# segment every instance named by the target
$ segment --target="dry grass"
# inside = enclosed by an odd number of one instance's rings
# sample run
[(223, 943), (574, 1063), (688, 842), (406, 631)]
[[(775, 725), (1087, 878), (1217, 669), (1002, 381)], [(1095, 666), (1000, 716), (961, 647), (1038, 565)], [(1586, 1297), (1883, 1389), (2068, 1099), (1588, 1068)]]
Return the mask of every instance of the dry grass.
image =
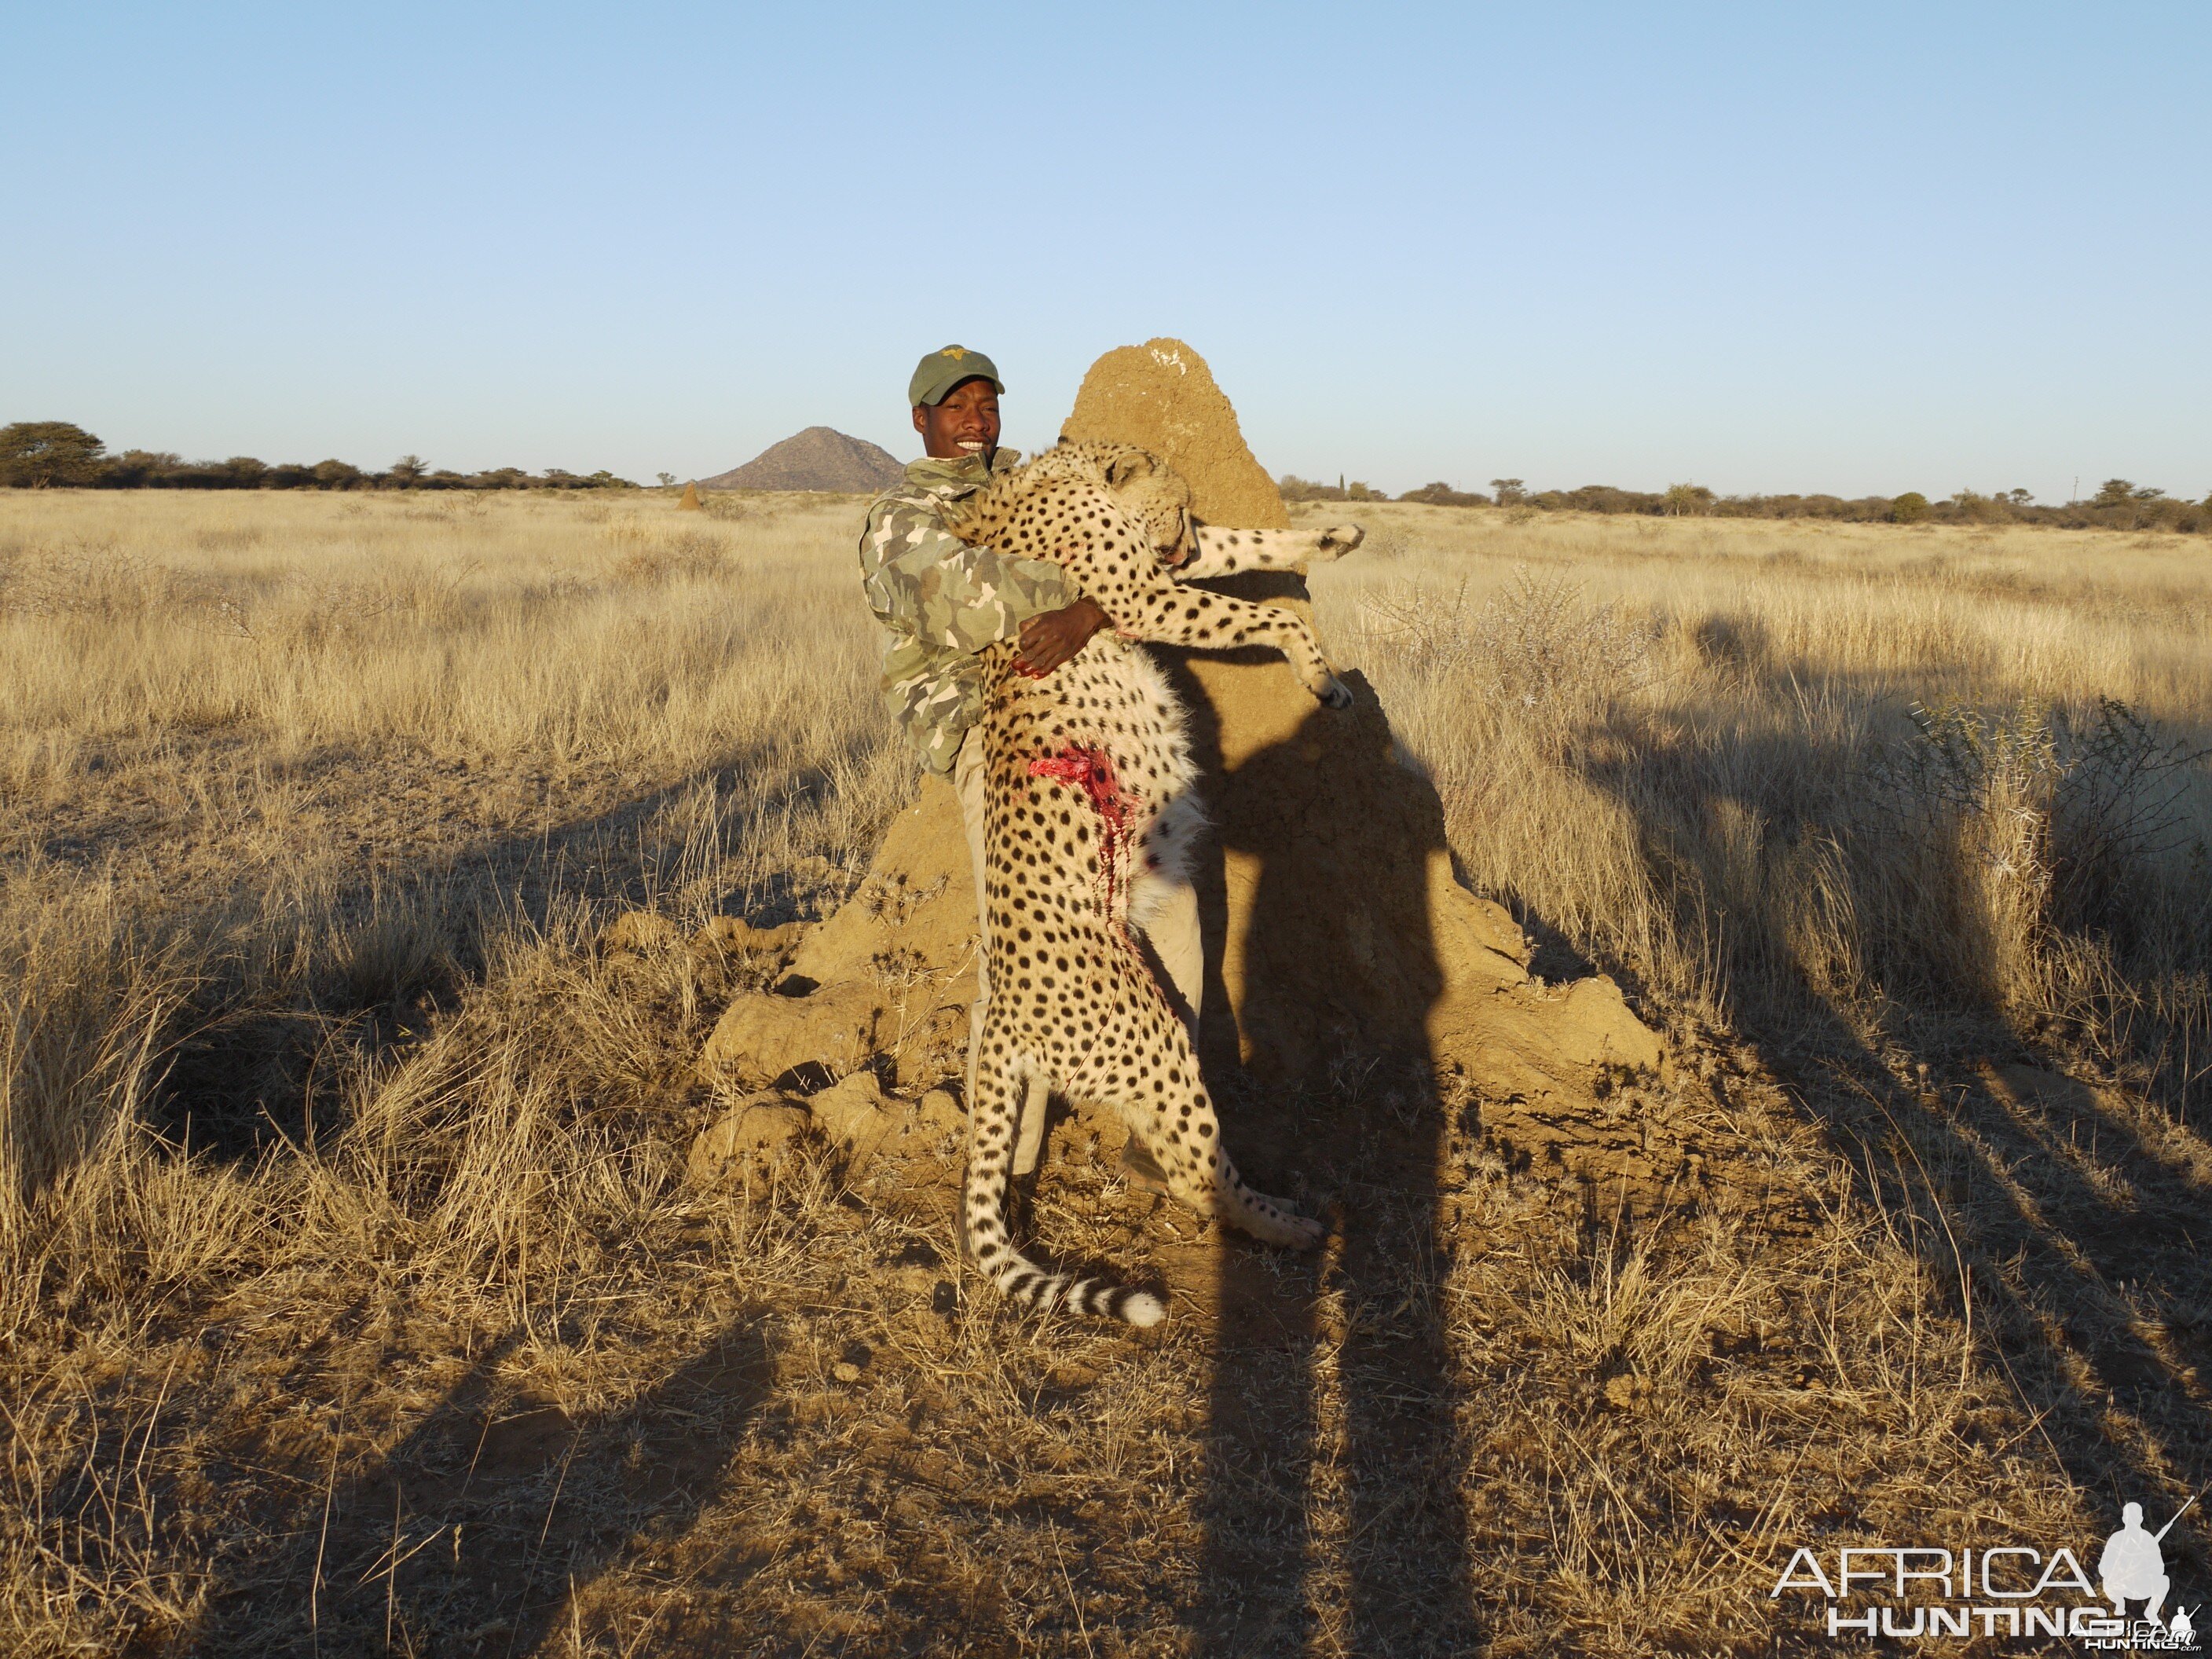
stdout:
[(1403, 742), (1437, 782), (1468, 877), (1583, 950), (1714, 1016), (1799, 1015), (1807, 1002), (1907, 1019), (1916, 1009), (1993, 1006), (2027, 1036), (2087, 1039), (2106, 1061), (2179, 1104), (2212, 1066), (2212, 564), (2191, 538), (1533, 516), (1389, 506), (1371, 510), (1386, 557), (1352, 566), (1322, 595), (1322, 620), (1372, 669)]
[[(1629, 1227), (1512, 1164), (1423, 1079), (1348, 1081), (1343, 1100), (1290, 1103), (1315, 1152), (1263, 1176), (1347, 1219), (1317, 1264), (1224, 1247), (1121, 1186), (1072, 1124), (1034, 1201), (1073, 1246), (1214, 1286), (1155, 1337), (1018, 1320), (963, 1290), (945, 1220), (949, 1161), (847, 1174), (820, 1157), (755, 1202), (688, 1188), (683, 1153), (712, 1109), (688, 1064), (730, 985), (689, 957), (603, 961), (589, 943), (613, 908), (807, 916), (842, 895), (914, 777), (872, 697), (874, 641), (852, 583), (855, 502), (758, 499), (685, 516), (652, 499), (0, 495), (1, 1394), (13, 1504), (0, 1531), (0, 1644), (27, 1653), (270, 1653), (1765, 1651), (1802, 1645), (1807, 1609), (1765, 1595), (1791, 1543), (2095, 1540), (2124, 1497), (2164, 1513), (2212, 1474), (2212, 1301), (2196, 1248), (2212, 1167), (2203, 1133), (2212, 779), (2160, 755), (2212, 741), (2212, 575), (2190, 538), (1568, 518), (1364, 507), (1373, 552), (1316, 579), (1323, 631), (1376, 681), (1409, 753), (1438, 783), (1464, 871), (1527, 917), (1555, 975), (1595, 962), (1633, 984), (1681, 1056), (1662, 1090), (1795, 1198)], [(2212, 1583), (2200, 1543), (2168, 1550), (2185, 1601)]]

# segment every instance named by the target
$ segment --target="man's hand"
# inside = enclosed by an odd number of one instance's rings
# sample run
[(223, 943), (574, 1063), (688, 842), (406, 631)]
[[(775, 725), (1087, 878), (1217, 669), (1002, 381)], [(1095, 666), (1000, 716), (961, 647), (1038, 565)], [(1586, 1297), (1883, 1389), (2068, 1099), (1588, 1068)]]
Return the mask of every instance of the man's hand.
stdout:
[(1030, 678), (1043, 678), (1075, 656), (1098, 630), (1111, 624), (1109, 616), (1091, 600), (1080, 599), (1061, 609), (1032, 617), (1022, 623), (1015, 667)]

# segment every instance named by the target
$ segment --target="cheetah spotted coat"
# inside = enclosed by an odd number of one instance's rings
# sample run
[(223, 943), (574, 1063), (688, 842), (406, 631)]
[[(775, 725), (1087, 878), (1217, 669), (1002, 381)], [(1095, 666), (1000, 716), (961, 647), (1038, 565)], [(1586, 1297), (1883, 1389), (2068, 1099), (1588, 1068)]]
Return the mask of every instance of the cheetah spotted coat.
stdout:
[(964, 541), (1063, 566), (1075, 587), (1114, 620), (1073, 659), (1042, 679), (1016, 670), (1011, 642), (990, 647), (985, 715), (985, 939), (991, 995), (981, 1034), (963, 1205), (963, 1243), (975, 1263), (1003, 1294), (1036, 1310), (1062, 1307), (1150, 1326), (1165, 1315), (1159, 1297), (1101, 1279), (1045, 1269), (1022, 1254), (1008, 1231), (1006, 1201), (1018, 1123), (1049, 1092), (1117, 1109), (1161, 1165), (1175, 1198), (1271, 1243), (1306, 1249), (1322, 1235), (1318, 1224), (1245, 1186), (1227, 1154), (1188, 1030), (1136, 946), (1152, 895), (1180, 878), (1203, 823), (1182, 708), (1138, 641), (1218, 649), (1264, 644), (1281, 650), (1304, 685), (1331, 708), (1349, 706), (1307, 623), (1290, 610), (1182, 586), (1183, 580), (1334, 558), (1358, 545), (1360, 531), (1227, 531), (1194, 522), (1185, 483), (1146, 452), (1106, 444), (1061, 444), (979, 493), (949, 527)]

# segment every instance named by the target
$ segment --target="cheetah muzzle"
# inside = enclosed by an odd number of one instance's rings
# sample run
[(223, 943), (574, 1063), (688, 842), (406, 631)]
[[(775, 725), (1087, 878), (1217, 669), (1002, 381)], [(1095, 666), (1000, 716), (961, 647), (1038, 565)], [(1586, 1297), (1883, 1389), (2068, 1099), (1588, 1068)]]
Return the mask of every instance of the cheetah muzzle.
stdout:
[(992, 993), (981, 1034), (961, 1215), (965, 1253), (1002, 1293), (1036, 1310), (1060, 1307), (1148, 1326), (1165, 1316), (1161, 1298), (1103, 1279), (1048, 1270), (1027, 1259), (1011, 1237), (1006, 1202), (1018, 1124), (1048, 1091), (1118, 1110), (1159, 1163), (1171, 1194), (1202, 1216), (1218, 1218), (1271, 1244), (1309, 1249), (1322, 1237), (1321, 1224), (1246, 1186), (1227, 1153), (1188, 1030), (1136, 945), (1157, 897), (1184, 872), (1204, 824), (1182, 708), (1138, 641), (1220, 650), (1262, 644), (1280, 650), (1306, 689), (1331, 708), (1348, 708), (1352, 694), (1332, 672), (1308, 623), (1292, 611), (1183, 586), (1190, 579), (1297, 567), (1349, 553), (1362, 539), (1357, 526), (1310, 532), (1224, 529), (1195, 522), (1183, 482), (1147, 452), (1109, 444), (1061, 444), (980, 492), (951, 528), (969, 543), (1058, 564), (1115, 622), (1073, 659), (1041, 680), (1012, 671), (1012, 645), (990, 647), (991, 690), (981, 726), (985, 759), (985, 946)]

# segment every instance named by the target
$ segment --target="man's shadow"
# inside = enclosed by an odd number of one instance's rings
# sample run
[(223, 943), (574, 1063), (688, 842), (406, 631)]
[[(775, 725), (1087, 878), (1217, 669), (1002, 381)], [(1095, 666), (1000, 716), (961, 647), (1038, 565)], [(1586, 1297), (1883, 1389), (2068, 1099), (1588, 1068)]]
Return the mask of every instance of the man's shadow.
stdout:
[[(1477, 1642), (1462, 1509), (1456, 1395), (1444, 1343), (1439, 1170), (1445, 1131), (1424, 1022), (1443, 983), (1428, 921), (1427, 854), (1443, 844), (1443, 814), (1432, 793), (1404, 855), (1346, 869), (1341, 790), (1358, 787), (1317, 762), (1344, 739), (1346, 721), (1382, 721), (1374, 692), (1354, 673), (1355, 709), (1314, 708), (1287, 737), (1224, 766), (1218, 715), (1182, 653), (1156, 650), (1185, 706), (1214, 835), (1195, 872), (1206, 968), (1200, 1055), (1229, 1150), (1249, 1182), (1332, 1221), (1331, 1236), (1313, 1258), (1292, 1258), (1231, 1234), (1219, 1240), (1212, 1291), (1215, 1339), (1200, 1605), (1192, 1612), (1206, 1652), (1243, 1656), (1297, 1652), (1327, 1626), (1359, 1651), (1465, 1653)], [(1231, 1008), (1227, 968), (1243, 986), (1243, 1030)], [(1286, 670), (1270, 653), (1243, 653), (1236, 659)], [(1245, 918), (1239, 935), (1230, 932), (1232, 884)]]
[[(1220, 1246), (1200, 1632), (1210, 1653), (1290, 1653), (1327, 1634), (1362, 1652), (1462, 1652), (1480, 1644), (1461, 1484), (1467, 1474), (1438, 1296), (1449, 1245), (1439, 1229), (1445, 1120), (1427, 1092), (1433, 1060), (1421, 1026), (1442, 986), (1419, 859), (1359, 865), (1281, 819), (1282, 805), (1334, 787), (1313, 765), (1336, 716), (1317, 708), (1293, 732), (1227, 767), (1213, 706), (1188, 668), (1163, 651), (1186, 705), (1218, 841), (1198, 875), (1207, 969), (1202, 1053), (1230, 1149), (1255, 1185), (1332, 1213), (1337, 1224), (1322, 1262), (1309, 1266), (1231, 1238)], [(1735, 983), (1782, 987), (1771, 1005), (1747, 1003), (1737, 1023), (1850, 1176), (1867, 1210), (1893, 1216), (1972, 1347), (1975, 1368), (2013, 1395), (2017, 1425), (1963, 1427), (1996, 1446), (2030, 1437), (2110, 1528), (2125, 1500), (2169, 1514), (2212, 1474), (2212, 1340), (2200, 1315), (2208, 1285), (2195, 1230), (2212, 1194), (2202, 1172), (2101, 1095), (2027, 1061), (1984, 984), (1921, 988), (1952, 1011), (1873, 1043), (1775, 912), (1732, 904), (1723, 926)], [(1689, 757), (1644, 743), (1592, 746), (1586, 774), (1632, 810), (1654, 871), (1698, 868), (1705, 821), (1753, 811), (1784, 840), (1822, 831), (1813, 799), (1739, 799)], [(1753, 780), (1832, 780), (1851, 757), (1779, 735), (1728, 774)], [(1441, 804), (1428, 799), (1411, 839), (1421, 854), (1447, 846)], [(2168, 1552), (2176, 1582), (2201, 1582), (2208, 1566), (2193, 1534)], [(1231, 959), (1249, 1028), (1269, 1032), (1279, 1051), (1255, 1053), (1229, 1012)], [(1318, 1061), (1328, 1086), (1300, 1089), (1266, 1081), (1266, 1070), (1310, 1075)], [(1240, 881), (1243, 927), (1231, 936), (1230, 888)], [(1377, 937), (1397, 946), (1378, 969)]]
[[(522, 1340), (513, 1332), (477, 1355), (441, 1401), (389, 1450), (344, 1480), (302, 1483), (276, 1559), (240, 1563), (210, 1596), (209, 1613), (188, 1650), (204, 1653), (338, 1654), (386, 1650), (482, 1655), (489, 1659), (532, 1655), (582, 1607), (593, 1583), (635, 1554), (671, 1552), (720, 1493), (737, 1443), (760, 1409), (772, 1381), (770, 1355), (756, 1316), (732, 1323), (627, 1407), (598, 1418), (579, 1417), (501, 1383), (500, 1367)], [(719, 1563), (717, 1589), (740, 1585), (759, 1562)]]

